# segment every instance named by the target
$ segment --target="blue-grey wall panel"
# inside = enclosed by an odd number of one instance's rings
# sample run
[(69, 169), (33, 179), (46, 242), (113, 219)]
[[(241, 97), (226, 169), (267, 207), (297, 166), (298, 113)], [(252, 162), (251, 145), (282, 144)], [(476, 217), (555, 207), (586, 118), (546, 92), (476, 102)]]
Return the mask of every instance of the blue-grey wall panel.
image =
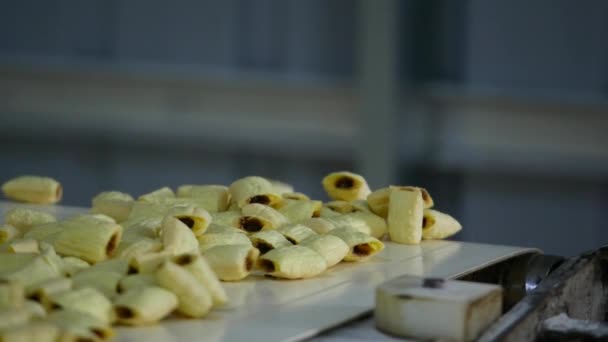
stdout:
[(474, 84), (508, 87), (537, 88), (582, 91), (606, 91), (608, 87), (608, 44), (606, 44), (608, 33), (608, 2), (601, 0), (571, 1), (565, 0), (540, 0), (536, 1), (514, 0), (488, 1), (480, 0), (471, 0), (469, 8), (467, 80)]
[(332, 1), (316, 0), (308, 1), (288, 0), (287, 4), (286, 23), (287, 40), (286, 47), (286, 63), (288, 71), (298, 73), (304, 73), (309, 72), (321, 74), (330, 74), (342, 76), (351, 76), (354, 70), (355, 54), (356, 23), (355, 12), (356, 1)]
[(596, 248), (607, 242), (600, 239), (601, 231), (605, 229), (605, 212), (606, 205), (602, 197), (602, 189), (594, 182), (527, 177), (515, 177), (491, 175), (469, 175), (464, 177), (463, 198), (463, 214), (462, 221), (465, 226), (460, 238), (471, 241), (538, 247), (549, 253), (564, 255), (574, 255), (589, 249)]
[(64, 58), (107, 58), (112, 52), (112, 38), (114, 1), (94, 0), (83, 1), (73, 0), (50, 0), (46, 1), (24, 0), (22, 1), (6, 1), (2, 3), (0, 13), (0, 53), (43, 57)]
[(237, 41), (236, 28), (237, 0), (215, 1), (207, 1), (187, 0), (170, 2), (161, 0), (133, 0), (131, 1), (119, 1), (118, 14), (116, 51), (118, 59), (122, 61), (152, 63), (189, 64), (207, 66), (232, 67), (236, 62)]

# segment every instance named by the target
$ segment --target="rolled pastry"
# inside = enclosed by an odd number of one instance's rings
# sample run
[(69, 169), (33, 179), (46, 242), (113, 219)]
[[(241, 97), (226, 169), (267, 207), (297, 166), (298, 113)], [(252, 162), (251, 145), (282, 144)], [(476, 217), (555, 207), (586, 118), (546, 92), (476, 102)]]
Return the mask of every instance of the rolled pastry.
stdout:
[[(20, 267), (11, 271), (3, 272), (2, 277), (5, 279), (20, 282), (25, 288), (27, 293), (38, 284), (46, 280), (56, 278), (62, 275), (60, 268), (52, 262), (50, 262), (40, 255), (30, 259), (30, 254), (13, 254), (16, 256), (26, 255), (27, 262), (20, 265)], [(6, 260), (6, 258), (0, 258), (0, 260)]]
[(380, 239), (387, 233), (387, 225), (385, 219), (379, 216), (367, 211), (358, 211), (345, 215), (354, 219), (355, 221), (360, 220), (364, 222), (369, 228), (369, 235), (374, 237)]
[(46, 342), (55, 342), (59, 335), (59, 328), (52, 323), (36, 321), (4, 330), (0, 334), (0, 340), (4, 342), (23, 342), (27, 341)]
[(65, 309), (51, 311), (47, 318), (48, 321), (60, 328), (60, 341), (106, 341), (112, 339), (115, 333), (110, 324), (88, 313), (76, 310)]
[(424, 188), (411, 186), (390, 186), (388, 187), (382, 188), (375, 191), (368, 195), (367, 200), (369, 206), (372, 211), (376, 214), (382, 217), (386, 218), (388, 214), (389, 206), (389, 202), (390, 194), (393, 189), (412, 190), (418, 189), (421, 193), (424, 204), (424, 208), (431, 208), (434, 204), (433, 200), (431, 196), (428, 191)]
[(244, 245), (251, 246), (251, 242), (249, 238), (245, 234), (241, 233), (235, 233), (232, 232), (228, 233), (206, 234), (199, 237), (198, 241), (199, 245), (199, 250), (203, 251), (216, 246), (225, 245)]
[(116, 273), (123, 276), (128, 274), (129, 267), (129, 261), (122, 259), (110, 259), (97, 263), (85, 271), (90, 272), (111, 272)]
[(249, 275), (259, 255), (259, 250), (249, 245), (219, 245), (202, 251), (202, 254), (221, 281), (237, 281), (243, 279)]
[(72, 278), (75, 289), (87, 288), (88, 287), (96, 289), (106, 297), (111, 300), (115, 298), (119, 292), (117, 292), (119, 281), (126, 275), (109, 271), (97, 271), (88, 269), (77, 274)]
[(289, 246), (271, 250), (261, 257), (258, 262), (258, 266), (264, 271), (266, 275), (278, 278), (292, 279), (311, 278), (325, 271), (327, 267), (325, 259), (319, 254), (310, 248), (301, 246)]
[(378, 253), (384, 249), (384, 244), (379, 240), (373, 237), (355, 230), (347, 228), (333, 229), (327, 234), (336, 236), (343, 240), (349, 246), (349, 253), (345, 256), (344, 261), (363, 261)]
[(197, 239), (192, 230), (184, 222), (183, 224), (184, 219), (179, 219), (169, 215), (164, 218), (160, 231), (161, 239), (163, 245), (163, 250), (174, 255), (196, 251), (199, 246)]
[(240, 209), (238, 211), (234, 210), (231, 210), (223, 212), (211, 213), (212, 219), (212, 223), (215, 224), (222, 225), (226, 226), (239, 227), (239, 220), (241, 216)]
[(348, 228), (353, 229), (368, 235), (372, 235), (372, 229), (366, 220), (356, 216), (352, 214), (345, 214), (333, 217), (325, 217), (323, 219), (334, 227), (332, 229)]
[(277, 228), (274, 223), (262, 217), (254, 216), (249, 216), (243, 215), (238, 219), (238, 223), (237, 227), (241, 229), (245, 233), (253, 233), (268, 230), (273, 230)]
[(310, 200), (310, 197), (300, 192), (290, 192), (288, 193), (283, 193), (281, 196), (284, 198), (282, 199), (293, 200)]
[(211, 234), (232, 233), (237, 233), (244, 234), (243, 230), (239, 229), (234, 226), (232, 226), (221, 224), (211, 223), (205, 233), (205, 235)]
[(273, 192), (277, 194), (282, 195), (286, 193), (293, 193), (295, 188), (291, 185), (277, 180), (269, 179), (269, 183), (270, 182), (272, 186)]
[(242, 207), (242, 217), (259, 218), (265, 220), (270, 223), (269, 229), (275, 229), (279, 227), (288, 223), (288, 220), (283, 214), (269, 206), (257, 203), (251, 203), (253, 204), (248, 204)]
[(214, 306), (222, 306), (228, 302), (228, 297), (217, 276), (209, 264), (204, 257), (197, 253), (181, 254), (173, 258), (173, 262), (185, 268), (189, 272), (203, 285), (207, 288), (212, 298)]
[(78, 311), (89, 314), (92, 316), (105, 323), (111, 323), (114, 319), (112, 304), (109, 299), (105, 297), (102, 293), (95, 289), (91, 288), (80, 288), (82, 289), (73, 290), (57, 293), (53, 293), (49, 295), (49, 302), (52, 309), (64, 309)]
[(138, 201), (152, 203), (158, 203), (163, 201), (167, 199), (174, 199), (175, 195), (173, 191), (168, 187), (164, 187), (153, 191), (139, 196)]
[(14, 253), (40, 253), (39, 246), (39, 241), (32, 239), (25, 238), (23, 239), (16, 239), (10, 242), (8, 246), (8, 251)]
[(23, 308), (30, 313), (30, 316), (32, 319), (39, 320), (45, 319), (47, 317), (47, 313), (44, 307), (39, 303), (33, 300), (25, 300), (23, 304)]
[(281, 202), (282, 198), (280, 195), (274, 192), (274, 188), (271, 182), (262, 177), (254, 176), (248, 176), (235, 181), (228, 187), (232, 197), (232, 202), (241, 208), (247, 204), (253, 203), (257, 203), (274, 207)]
[(21, 236), (21, 234), (20, 230), (19, 230), (13, 226), (8, 224), (0, 224), (0, 244), (4, 243), (9, 242), (12, 240)]
[(328, 268), (334, 266), (346, 257), (350, 250), (349, 246), (341, 239), (339, 237), (331, 235), (316, 235), (308, 238), (301, 242), (300, 245), (307, 247), (315, 251), (325, 259)]
[(118, 322), (129, 325), (145, 325), (155, 323), (167, 316), (178, 306), (178, 297), (172, 292), (159, 286), (148, 286), (130, 290), (120, 295), (114, 302), (114, 311), (117, 318)]
[(51, 296), (57, 294), (68, 291), (72, 290), (73, 283), (72, 279), (60, 277), (61, 278), (55, 278), (44, 281), (36, 285), (29, 290), (27, 294), (29, 299), (31, 299), (42, 304), (44, 308), (51, 309)]
[(51, 204), (59, 202), (62, 197), (62, 187), (59, 182), (49, 177), (31, 176), (22, 176), (11, 179), (2, 185), (2, 190), (7, 198), (18, 201), (41, 204)]
[(23, 306), (25, 295), (25, 290), (22, 284), (16, 281), (12, 281), (0, 279), (0, 310), (21, 308)]
[(155, 272), (161, 264), (173, 256), (173, 254), (169, 252), (161, 251), (163, 252), (158, 252), (143, 254), (139, 254), (132, 257), (129, 264), (129, 274), (140, 273), (146, 273)]
[(365, 179), (360, 175), (345, 171), (329, 173), (322, 181), (322, 184), (329, 197), (335, 200), (353, 201), (355, 200), (364, 199), (369, 195), (370, 191), (369, 187)]
[(388, 231), (390, 239), (395, 242), (403, 244), (416, 244), (420, 243), (422, 236), (422, 227), (424, 203), (421, 190), (418, 188), (395, 188), (390, 193), (389, 208), (387, 221), (388, 223)]
[(39, 256), (35, 253), (16, 254), (8, 253), (0, 253), (0, 273), (4, 274), (12, 272), (17, 271), (24, 267)]
[(55, 217), (48, 213), (36, 210), (24, 208), (15, 208), (6, 212), (4, 216), (6, 223), (18, 229), (23, 234), (27, 233), (32, 227), (49, 223), (53, 223), (57, 221)]
[(207, 288), (196, 279), (195, 276), (180, 266), (171, 261), (166, 261), (161, 266), (156, 273), (158, 283), (164, 288), (172, 292), (176, 295), (178, 300), (177, 311), (186, 316), (197, 318), (205, 316), (211, 309), (213, 305), (213, 300)]
[(191, 206), (179, 206), (170, 209), (167, 214), (176, 218), (186, 225), (192, 231), (195, 236), (199, 236), (203, 234), (206, 230), (212, 220), (212, 216), (205, 210), (199, 207)]
[(158, 283), (156, 279), (156, 275), (153, 273), (139, 273), (137, 274), (132, 274), (121, 278), (118, 284), (117, 289), (117, 293), (124, 293), (132, 289), (136, 288), (152, 286), (158, 286)]
[(104, 214), (111, 217), (117, 221), (115, 222), (121, 222), (127, 220), (129, 216), (134, 203), (134, 200), (132, 196), (126, 193), (115, 191), (109, 191), (100, 193), (93, 198), (91, 212), (96, 213)]
[(50, 223), (41, 225), (37, 225), (27, 231), (23, 236), (24, 238), (28, 238), (47, 242), (52, 244), (60, 231), (61, 231), (65, 228), (58, 222)]
[(65, 228), (60, 231), (54, 241), (53, 245), (57, 253), (67, 256), (74, 256), (91, 263), (95, 263), (105, 260), (111, 256), (120, 242), (122, 235), (122, 228), (119, 224), (95, 220), (78, 218), (70, 221), (65, 221), (61, 224)]
[(269, 230), (267, 231), (263, 231), (250, 235), (249, 238), (254, 246), (259, 250), (261, 255), (262, 255), (273, 249), (292, 245), (292, 243), (282, 234), (275, 230)]
[(461, 224), (451, 216), (433, 209), (425, 209), (424, 212), (422, 232), (422, 239), (444, 239), (453, 235), (460, 231), (462, 228)]
[(294, 225), (289, 225), (281, 227), (277, 231), (285, 236), (288, 241), (294, 244), (298, 244), (309, 237), (317, 235), (312, 229), (306, 226), (299, 224), (292, 224)]
[(230, 193), (227, 186), (220, 185), (183, 185), (178, 188), (177, 192), (177, 196), (181, 198), (192, 198), (196, 199), (197, 204), (209, 212), (219, 212), (227, 210), (230, 202)]
[(320, 214), (322, 203), (321, 201), (301, 200), (285, 200), (283, 204), (279, 209), (279, 212), (290, 222), (294, 223), (313, 217), (318, 217)]
[(311, 218), (299, 222), (299, 224), (303, 225), (310, 228), (318, 234), (326, 234), (331, 230), (336, 228), (334, 224), (326, 219), (327, 218)]
[(335, 201), (330, 201), (323, 204), (323, 206), (337, 213), (342, 214), (350, 213), (354, 211), (355, 210), (351, 202), (340, 200), (333, 200)]
[(4, 310), (0, 310), (0, 332), (6, 330), (21, 326), (25, 324), (29, 321), (31, 316), (29, 311), (22, 307), (23, 308)]
[(90, 267), (89, 263), (79, 258), (73, 257), (63, 257), (62, 260), (62, 273), (66, 276), (70, 277), (81, 271), (86, 269)]
[(127, 244), (123, 240), (117, 249), (115, 257), (118, 259), (129, 260), (138, 255), (159, 252), (163, 247), (162, 242), (157, 239), (152, 239), (143, 237), (136, 241)]

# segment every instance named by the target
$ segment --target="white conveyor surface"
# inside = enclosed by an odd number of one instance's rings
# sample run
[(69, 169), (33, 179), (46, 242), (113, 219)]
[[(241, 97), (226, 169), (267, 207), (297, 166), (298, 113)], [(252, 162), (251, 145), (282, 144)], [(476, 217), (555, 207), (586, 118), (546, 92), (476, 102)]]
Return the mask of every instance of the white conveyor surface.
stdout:
[[(297, 340), (311, 337), (367, 313), (373, 308), (375, 287), (385, 281), (404, 274), (452, 278), (517, 255), (537, 251), (527, 248), (449, 241), (424, 241), (418, 246), (399, 245), (387, 241), (385, 251), (365, 263), (342, 263), (313, 279), (301, 280), (274, 280), (258, 275), (250, 276), (245, 281), (224, 284), (231, 302), (228, 307), (214, 311), (204, 319), (195, 320), (185, 319), (173, 319), (165, 321), (161, 325), (139, 328), (118, 328), (116, 341), (135, 341), (158, 342), (199, 340), (210, 341), (274, 341)], [(0, 202), (0, 217), (7, 210), (16, 206), (30, 207), (53, 213), (59, 218), (85, 212), (85, 208), (58, 206), (39, 206), (5, 202)]]

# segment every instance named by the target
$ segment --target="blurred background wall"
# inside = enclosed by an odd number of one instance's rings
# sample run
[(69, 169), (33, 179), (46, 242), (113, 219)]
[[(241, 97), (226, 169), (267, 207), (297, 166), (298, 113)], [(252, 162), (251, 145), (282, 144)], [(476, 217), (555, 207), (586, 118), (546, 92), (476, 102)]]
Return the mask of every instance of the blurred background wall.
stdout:
[(165, 185), (174, 186), (185, 183), (228, 183), (243, 175), (257, 174), (290, 182), (299, 190), (323, 198), (319, 179), (332, 170), (351, 169), (365, 174), (374, 187), (390, 183), (417, 184), (430, 188), (438, 207), (461, 220), (465, 228), (458, 238), (463, 240), (539, 247), (550, 253), (572, 255), (608, 242), (608, 43), (608, 2), (600, 0), (479, 1), (417, 0), (306, 0), (142, 1), (94, 0), (0, 1), (0, 180), (24, 173), (51, 175), (65, 183), (65, 205), (86, 205), (99, 190), (120, 189), (137, 195)]

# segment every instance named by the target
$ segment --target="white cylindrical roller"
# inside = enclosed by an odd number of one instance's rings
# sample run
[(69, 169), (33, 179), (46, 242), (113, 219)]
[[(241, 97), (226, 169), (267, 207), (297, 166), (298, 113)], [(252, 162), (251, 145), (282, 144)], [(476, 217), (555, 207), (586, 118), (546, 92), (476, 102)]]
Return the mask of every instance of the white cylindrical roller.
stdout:
[(472, 341), (497, 318), (501, 316), (502, 306), (502, 291), (500, 286), (489, 284), (428, 278), (424, 279), (412, 276), (402, 276), (380, 285), (376, 290), (376, 302), (374, 315), (377, 327), (381, 330), (396, 336), (424, 340)]

